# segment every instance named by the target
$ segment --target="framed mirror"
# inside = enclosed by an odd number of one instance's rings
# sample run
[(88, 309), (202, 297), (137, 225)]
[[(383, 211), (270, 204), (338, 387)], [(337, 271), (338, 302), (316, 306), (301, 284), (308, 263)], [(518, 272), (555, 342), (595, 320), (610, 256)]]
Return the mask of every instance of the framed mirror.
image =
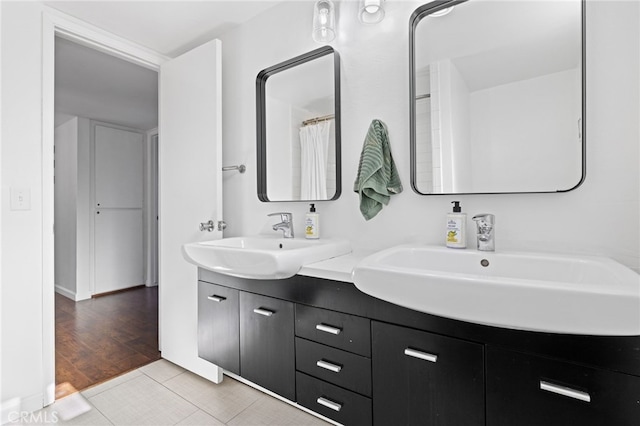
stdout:
[(339, 55), (328, 45), (263, 70), (257, 75), (257, 141), (258, 163), (258, 196), (261, 201), (312, 201), (337, 199), (341, 192), (340, 107), (340, 72)]
[(423, 194), (517, 193), (565, 192), (576, 188), (585, 180), (585, 161), (584, 6), (582, 0), (545, 1), (447, 0), (431, 2), (417, 9), (410, 18), (410, 106), (411, 180), (414, 191)]

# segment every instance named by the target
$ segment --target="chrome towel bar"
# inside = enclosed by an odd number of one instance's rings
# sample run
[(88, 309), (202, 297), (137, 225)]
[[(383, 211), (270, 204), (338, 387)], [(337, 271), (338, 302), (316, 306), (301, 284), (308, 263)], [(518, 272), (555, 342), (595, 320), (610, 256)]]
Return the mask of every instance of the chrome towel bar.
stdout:
[(222, 171), (231, 171), (238, 170), (241, 174), (246, 172), (246, 167), (243, 163), (239, 165), (227, 166), (223, 166), (222, 169)]

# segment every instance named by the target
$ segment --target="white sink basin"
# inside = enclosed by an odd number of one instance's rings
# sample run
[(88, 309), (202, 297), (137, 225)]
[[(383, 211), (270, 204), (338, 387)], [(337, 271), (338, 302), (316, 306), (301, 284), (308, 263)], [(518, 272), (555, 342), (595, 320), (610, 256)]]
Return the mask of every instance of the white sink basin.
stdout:
[(533, 253), (480, 252), (473, 250), (457, 250), (431, 246), (403, 245), (382, 251), (365, 258), (353, 270), (353, 280), (358, 289), (370, 295), (417, 311), (470, 322), (515, 329), (570, 334), (633, 336), (640, 335), (640, 275), (608, 258), (583, 256), (579, 257)]
[(190, 243), (183, 245), (183, 255), (187, 261), (200, 267), (222, 274), (244, 278), (259, 279), (281, 279), (293, 276), (305, 265), (350, 253), (351, 249), (350, 243), (343, 239), (324, 239), (312, 240), (264, 236), (236, 237), (217, 240)]

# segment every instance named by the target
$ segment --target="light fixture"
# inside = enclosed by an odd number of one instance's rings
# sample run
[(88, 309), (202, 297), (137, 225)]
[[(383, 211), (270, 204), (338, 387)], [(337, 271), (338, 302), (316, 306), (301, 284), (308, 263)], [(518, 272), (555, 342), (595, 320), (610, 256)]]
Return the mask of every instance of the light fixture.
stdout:
[(314, 6), (313, 25), (313, 29), (312, 36), (314, 41), (321, 43), (326, 43), (332, 41), (335, 37), (335, 12), (333, 2), (330, 0), (318, 0)]
[(382, 4), (384, 0), (359, 0), (359, 10), (358, 14), (360, 22), (367, 24), (375, 24), (383, 20), (385, 13), (384, 9)]

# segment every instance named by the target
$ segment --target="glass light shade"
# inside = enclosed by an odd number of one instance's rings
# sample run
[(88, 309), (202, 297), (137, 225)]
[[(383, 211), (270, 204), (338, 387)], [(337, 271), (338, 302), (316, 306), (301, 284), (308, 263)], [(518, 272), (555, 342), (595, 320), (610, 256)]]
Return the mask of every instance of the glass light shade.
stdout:
[(385, 13), (384, 9), (382, 4), (384, 0), (360, 0), (359, 5), (358, 13), (359, 19), (362, 23), (369, 24), (375, 24), (383, 20)]
[(335, 11), (333, 2), (329, 0), (321, 0), (316, 2), (314, 9), (313, 22), (313, 30), (312, 34), (313, 40), (320, 43), (324, 43), (332, 41), (335, 37), (336, 34), (335, 29)]

